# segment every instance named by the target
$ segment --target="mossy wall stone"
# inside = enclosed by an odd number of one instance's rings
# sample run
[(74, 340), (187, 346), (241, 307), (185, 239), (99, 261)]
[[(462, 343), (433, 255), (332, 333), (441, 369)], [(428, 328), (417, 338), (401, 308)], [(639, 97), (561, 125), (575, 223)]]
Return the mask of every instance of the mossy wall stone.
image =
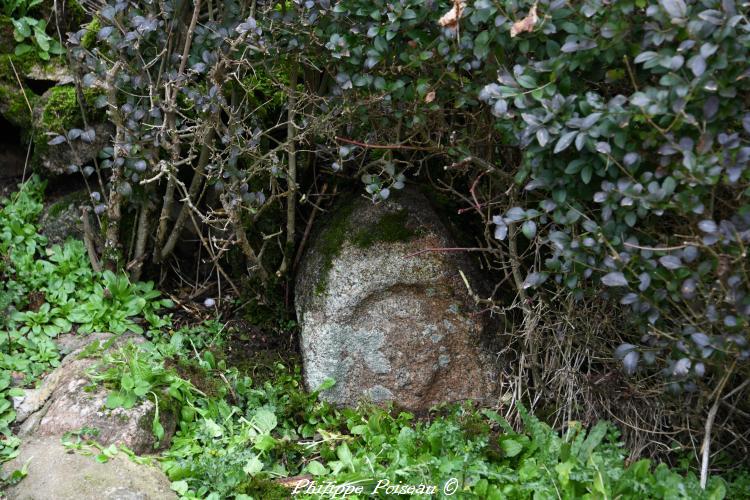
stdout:
[(454, 253), (419, 251), (453, 246), (453, 239), (421, 193), (409, 189), (376, 206), (364, 198), (356, 198), (339, 205), (317, 236), (300, 267), (295, 288), (296, 309), (301, 328), (301, 347), (307, 388), (315, 390), (328, 378), (333, 378), (337, 384), (322, 393), (323, 398), (341, 405), (355, 405), (362, 400), (381, 402), (393, 401), (400, 406), (415, 411), (423, 411), (438, 403), (466, 400), (492, 401), (496, 394), (495, 370), (482, 340), (486, 322), (478, 315), (460, 276), (459, 270), (470, 276), (476, 275), (470, 261)]
[[(99, 152), (111, 142), (114, 128), (109, 122), (103, 121), (101, 114), (89, 116), (89, 126), (95, 131), (95, 138), (91, 143), (80, 140), (73, 141), (73, 147), (66, 142), (56, 145), (48, 145), (49, 140), (57, 134), (66, 134), (71, 128), (84, 128), (84, 122), (74, 86), (70, 85), (54, 86), (38, 99), (34, 112), (34, 166), (43, 170), (45, 174), (59, 175), (67, 172), (70, 165), (82, 166), (88, 164), (97, 157)], [(84, 97), (88, 108), (93, 109), (93, 102), (97, 96), (89, 91)]]

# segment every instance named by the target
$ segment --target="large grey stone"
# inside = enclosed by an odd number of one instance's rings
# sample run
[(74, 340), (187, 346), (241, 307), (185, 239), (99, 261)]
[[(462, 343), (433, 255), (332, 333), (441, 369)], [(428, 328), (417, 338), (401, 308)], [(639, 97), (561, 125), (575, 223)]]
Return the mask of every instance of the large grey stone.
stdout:
[[(152, 432), (152, 423), (155, 412), (155, 406), (153, 400), (145, 400), (130, 409), (118, 408), (106, 409), (108, 390), (100, 385), (87, 390), (92, 384), (86, 372), (97, 363), (99, 359), (79, 356), (92, 341), (99, 341), (104, 348), (112, 338), (111, 334), (100, 333), (89, 336), (85, 344), (69, 339), (60, 340), (61, 348), (73, 347), (72, 351), (64, 357), (60, 365), (44, 379), (39, 388), (27, 390), (25, 396), (14, 399), (17, 415), (16, 423), (20, 424), (19, 433), (21, 437), (61, 436), (65, 433), (83, 428), (96, 428), (99, 432), (96, 440), (102, 444), (123, 444), (139, 454), (153, 452), (157, 444)], [(169, 442), (176, 426), (175, 417), (168, 411), (160, 411), (160, 421), (165, 430), (165, 434), (162, 445)], [(112, 348), (127, 342), (143, 342), (142, 338), (135, 335), (125, 335), (113, 340)]]
[(455, 242), (420, 192), (409, 190), (376, 206), (362, 197), (340, 206), (318, 236), (301, 264), (296, 283), (296, 308), (301, 327), (301, 343), (306, 385), (313, 391), (329, 377), (337, 381), (334, 387), (321, 393), (323, 398), (341, 405), (353, 405), (362, 399), (377, 402), (393, 401), (408, 410), (423, 411), (438, 403), (465, 400), (491, 401), (496, 393), (495, 370), (481, 340), (486, 321), (476, 311), (460, 275), (460, 269), (471, 279), (476, 276), (470, 261), (460, 254), (444, 252), (415, 253), (428, 248), (455, 247)]
[(66, 450), (58, 437), (34, 438), (23, 443), (16, 459), (3, 465), (4, 475), (23, 467), (28, 461), (28, 476), (16, 485), (9, 488), (4, 492), (8, 499), (29, 500), (162, 500), (178, 498), (171, 489), (169, 480), (156, 466), (136, 464), (128, 459), (123, 453), (119, 453), (105, 463), (99, 463), (91, 456), (87, 456)]

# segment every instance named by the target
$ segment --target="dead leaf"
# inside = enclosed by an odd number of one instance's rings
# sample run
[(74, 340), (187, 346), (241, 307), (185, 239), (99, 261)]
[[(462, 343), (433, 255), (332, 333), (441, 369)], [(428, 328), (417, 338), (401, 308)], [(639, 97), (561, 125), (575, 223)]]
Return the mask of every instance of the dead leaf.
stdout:
[(535, 3), (531, 8), (528, 14), (525, 18), (515, 22), (512, 26), (510, 30), (510, 36), (514, 37), (521, 33), (527, 32), (531, 32), (536, 24), (538, 20), (537, 11), (537, 6)]
[(293, 489), (298, 486), (305, 486), (310, 483), (312, 476), (308, 474), (309, 475), (305, 475), (283, 478), (276, 479), (276, 483), (286, 488)]
[(465, 4), (465, 0), (454, 0), (454, 6), (437, 21), (440, 26), (452, 29), (456, 29), (460, 18), (464, 9)]
[(436, 92), (433, 90), (426, 94), (424, 101), (429, 104), (429, 103), (433, 102), (436, 96)]

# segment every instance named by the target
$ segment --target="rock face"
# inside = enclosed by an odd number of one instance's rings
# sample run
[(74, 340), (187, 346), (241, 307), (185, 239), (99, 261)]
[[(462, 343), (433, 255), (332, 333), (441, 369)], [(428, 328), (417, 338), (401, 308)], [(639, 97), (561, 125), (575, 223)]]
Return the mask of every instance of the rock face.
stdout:
[(19, 456), (3, 466), (5, 474), (22, 467), (29, 460), (28, 476), (19, 483), (4, 492), (8, 499), (31, 500), (157, 500), (178, 498), (170, 489), (170, 483), (166, 476), (155, 466), (141, 465), (131, 462), (123, 453), (119, 453), (105, 463), (98, 463), (93, 457), (68, 452), (56, 436), (27, 441), (21, 446)]
[[(41, 233), (48, 237), (48, 245), (60, 244), (64, 243), (68, 238), (83, 239), (83, 232), (82, 214), (79, 206), (85, 203), (89, 200), (88, 191), (82, 190), (67, 195), (51, 204), (46, 204), (40, 218), (39, 224)], [(95, 217), (89, 214), (90, 221), (94, 230), (98, 230)]]
[[(84, 427), (99, 429), (97, 441), (104, 445), (113, 444), (123, 444), (138, 454), (153, 452), (155, 441), (151, 428), (155, 410), (153, 401), (147, 400), (130, 409), (107, 409), (105, 405), (108, 394), (107, 388), (97, 387), (89, 392), (83, 388), (92, 384), (85, 371), (97, 363), (97, 358), (78, 358), (82, 351), (93, 341), (99, 341), (103, 346), (111, 338), (111, 334), (94, 334), (84, 338), (88, 341), (84, 345), (77, 339), (60, 339), (61, 349), (71, 351), (50, 375), (46, 377), (38, 389), (27, 390), (25, 396), (14, 401), (17, 413), (17, 421), (20, 425), (19, 434), (21, 438), (32, 437), (62, 436), (66, 432), (79, 430)], [(168, 443), (175, 429), (176, 424), (174, 416), (164, 410), (160, 415), (160, 420), (165, 430), (163, 444)], [(126, 341), (140, 342), (143, 338), (133, 335), (123, 335), (112, 345), (121, 345)]]
[(423, 411), (438, 403), (465, 400), (492, 400), (496, 387), (494, 371), (481, 342), (483, 319), (471, 313), (474, 309), (459, 272), (472, 276), (470, 261), (458, 254), (427, 252), (413, 255), (423, 249), (455, 246), (447, 230), (421, 194), (413, 190), (408, 190), (376, 206), (362, 198), (339, 207), (317, 238), (301, 265), (296, 284), (296, 308), (301, 327), (301, 338), (306, 384), (310, 390), (316, 389), (329, 377), (336, 381), (336, 385), (320, 394), (323, 398), (340, 405), (354, 405), (362, 399), (377, 402), (393, 401), (400, 406), (413, 411)]

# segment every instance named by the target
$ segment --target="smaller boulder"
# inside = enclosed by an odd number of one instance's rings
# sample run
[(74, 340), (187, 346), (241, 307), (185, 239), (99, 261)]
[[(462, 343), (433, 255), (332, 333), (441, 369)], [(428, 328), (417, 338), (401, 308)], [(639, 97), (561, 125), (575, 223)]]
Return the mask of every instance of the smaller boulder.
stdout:
[(4, 491), (8, 498), (23, 500), (147, 500), (177, 499), (176, 495), (170, 488), (170, 480), (155, 466), (135, 463), (128, 459), (123, 453), (119, 453), (104, 463), (97, 462), (94, 457), (68, 451), (57, 436), (30, 440), (22, 445), (16, 458), (3, 466), (4, 475), (20, 469), (28, 462), (27, 471), (28, 475), (17, 484)]
[[(82, 213), (79, 207), (88, 201), (89, 197), (87, 191), (81, 190), (66, 195), (50, 204), (46, 204), (40, 218), (40, 232), (47, 237), (49, 246), (64, 243), (68, 238), (83, 239), (83, 232)], [(95, 217), (90, 214), (91, 228), (98, 228)]]
[[(71, 351), (51, 374), (45, 378), (39, 388), (26, 391), (26, 395), (15, 400), (17, 416), (16, 422), (20, 424), (19, 435), (23, 438), (30, 436), (36, 437), (61, 436), (65, 433), (83, 428), (96, 428), (99, 432), (96, 440), (104, 445), (119, 444), (127, 446), (137, 454), (152, 452), (161, 445), (168, 443), (176, 427), (175, 417), (169, 411), (159, 411), (160, 421), (165, 431), (164, 439), (158, 444), (151, 430), (156, 408), (153, 401), (145, 400), (130, 409), (119, 408), (111, 409), (106, 408), (106, 402), (109, 392), (106, 388), (98, 386), (91, 389), (91, 382), (86, 372), (99, 360), (80, 356), (92, 341), (98, 341), (104, 346), (113, 335), (100, 333), (89, 336), (87, 344)], [(122, 346), (127, 342), (142, 342), (143, 338), (135, 335), (124, 335), (113, 340), (112, 347)]]

